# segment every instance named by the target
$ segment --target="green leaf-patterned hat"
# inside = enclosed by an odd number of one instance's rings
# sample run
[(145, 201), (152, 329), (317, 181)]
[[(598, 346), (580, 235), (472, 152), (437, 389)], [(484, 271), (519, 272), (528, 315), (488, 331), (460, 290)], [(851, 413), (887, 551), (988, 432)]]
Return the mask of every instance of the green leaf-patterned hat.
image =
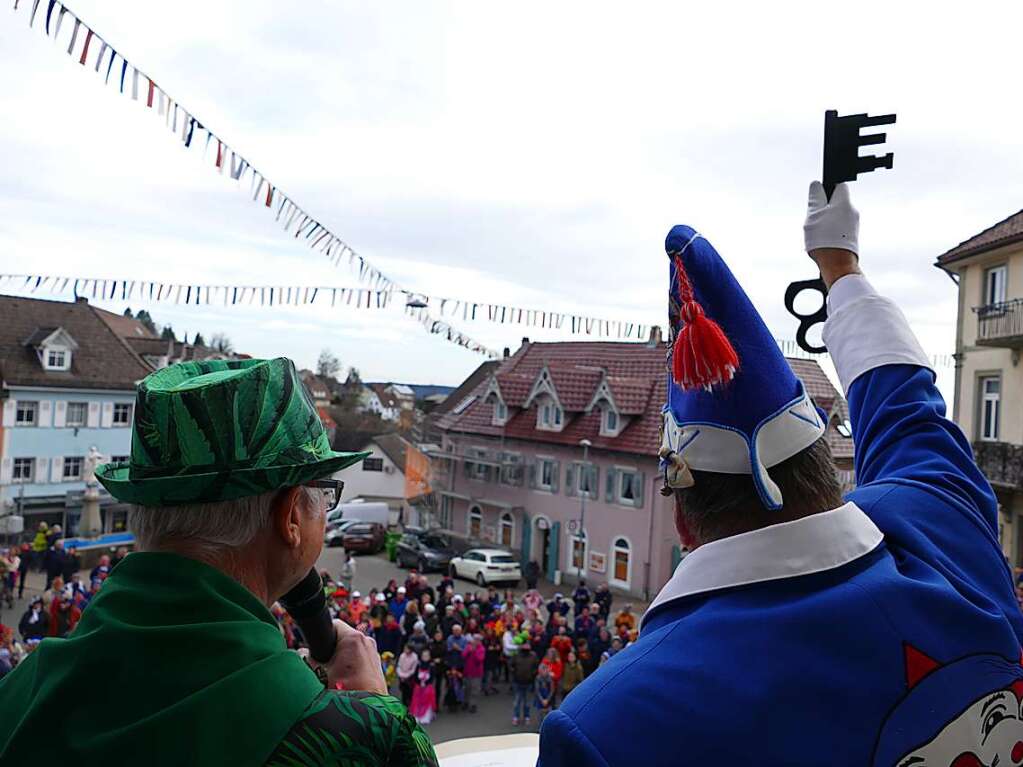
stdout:
[(362, 460), (370, 453), (334, 453), (315, 406), (289, 358), (270, 360), (213, 360), (186, 362), (167, 367), (146, 377), (138, 387), (129, 462), (103, 464), (96, 469), (96, 478), (117, 500), (145, 506), (162, 506), (230, 500), (317, 480)]

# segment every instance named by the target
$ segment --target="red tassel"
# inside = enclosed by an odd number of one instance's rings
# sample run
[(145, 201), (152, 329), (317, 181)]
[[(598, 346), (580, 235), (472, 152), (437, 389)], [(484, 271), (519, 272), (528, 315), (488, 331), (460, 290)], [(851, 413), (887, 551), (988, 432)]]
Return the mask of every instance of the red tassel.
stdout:
[(702, 307), (696, 300), (680, 258), (676, 256), (675, 263), (679, 282), (680, 314), (681, 325), (674, 343), (672, 362), (672, 374), (674, 382), (684, 390), (711, 387), (731, 380), (739, 366), (738, 356), (731, 343), (718, 324), (705, 315)]

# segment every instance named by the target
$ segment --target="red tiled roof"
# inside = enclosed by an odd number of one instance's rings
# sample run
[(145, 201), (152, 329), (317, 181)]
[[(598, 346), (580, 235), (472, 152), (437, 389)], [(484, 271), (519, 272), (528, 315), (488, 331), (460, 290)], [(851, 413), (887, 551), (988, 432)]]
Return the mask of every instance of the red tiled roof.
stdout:
[[(527, 343), (510, 358), (503, 361), (494, 373), (509, 409), (509, 419), (503, 427), (493, 425), (493, 403), (483, 403), (482, 398), (489, 384), (489, 378), (482, 378), (468, 395), (473, 394), (478, 398), (458, 414), (447, 412), (438, 420), (438, 427), (443, 430), (574, 446), (583, 438), (589, 439), (595, 448), (653, 456), (658, 450), (662, 406), (666, 399), (666, 345), (619, 342)], [(521, 410), (526, 395), (546, 363), (565, 410), (565, 424), (561, 432), (536, 429), (536, 408)], [(816, 361), (790, 358), (789, 362), (818, 406), (841, 421), (849, 416), (845, 403)], [(584, 413), (603, 377), (603, 370), (608, 370), (608, 382), (620, 413), (627, 417), (624, 427), (617, 437), (600, 436), (600, 409)], [(852, 440), (839, 436), (832, 423), (827, 436), (835, 458), (851, 456)]]
[(988, 251), (1006, 245), (1023, 240), (1023, 209), (996, 223), (990, 227), (962, 242), (938, 257), (937, 266), (943, 266), (956, 260)]

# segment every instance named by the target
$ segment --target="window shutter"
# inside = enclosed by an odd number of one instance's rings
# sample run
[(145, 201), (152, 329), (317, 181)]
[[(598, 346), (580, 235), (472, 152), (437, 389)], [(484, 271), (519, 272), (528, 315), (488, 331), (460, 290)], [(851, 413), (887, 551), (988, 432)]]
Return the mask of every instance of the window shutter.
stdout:
[(13, 399), (8, 399), (4, 402), (3, 409), (3, 420), (2, 422), (4, 427), (13, 427), (15, 424), (17, 402)]
[(537, 489), (537, 465), (535, 461), (529, 464), (528, 469), (528, 485), (530, 489)]
[(102, 405), (102, 411), (101, 424), (102, 428), (110, 428), (113, 423), (113, 402), (104, 402)]
[(616, 492), (615, 483), (617, 471), (612, 468), (608, 468), (607, 470), (605, 486), (605, 499), (607, 503), (614, 503), (616, 500)]
[(88, 406), (87, 427), (92, 428), (98, 427), (100, 422), (100, 404), (96, 402), (90, 402)]
[(552, 461), (552, 481), (551, 492), (555, 494), (559, 493), (560, 489), (560, 461)]
[(599, 482), (600, 476), (599, 467), (595, 464), (590, 467), (591, 473), (591, 482), (590, 487), (591, 489), (589, 497), (593, 499), (599, 499)]
[(67, 401), (59, 400), (55, 402), (54, 417), (54, 427), (58, 428), (62, 428), (66, 427), (66, 423)]
[(646, 478), (646, 474), (642, 472), (635, 473), (636, 481), (634, 484), (634, 504), (635, 508), (642, 508), (644, 505), (644, 497)]
[(12, 480), (12, 469), (13, 463), (11, 458), (3, 458), (0, 462), (0, 484), (10, 484)]
[(575, 474), (576, 470), (582, 473), (585, 469), (580, 465), (570, 463), (566, 466), (565, 487), (567, 496), (573, 496), (575, 493)]
[(49, 479), (49, 471), (50, 463), (49, 458), (41, 457), (37, 459), (36, 457), (33, 475), (33, 482), (45, 484)]
[(39, 402), (38, 415), (38, 420), (37, 425), (40, 427), (50, 427), (52, 423), (53, 409), (53, 403), (49, 400), (43, 400)]
[(64, 461), (63, 457), (56, 457), (51, 460), (50, 481), (53, 483), (59, 483), (63, 481), (63, 465)]

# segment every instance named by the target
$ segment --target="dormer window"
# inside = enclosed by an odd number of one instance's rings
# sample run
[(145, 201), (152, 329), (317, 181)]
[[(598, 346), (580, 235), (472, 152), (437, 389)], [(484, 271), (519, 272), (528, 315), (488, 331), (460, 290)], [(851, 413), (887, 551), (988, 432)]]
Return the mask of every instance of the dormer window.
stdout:
[(560, 430), (563, 424), (563, 411), (554, 401), (548, 399), (541, 404), (538, 410), (538, 417), (537, 428), (545, 430), (551, 430), (556, 431)]
[(617, 436), (619, 427), (620, 420), (617, 411), (611, 407), (606, 407), (602, 409), (600, 433), (604, 436)]
[(74, 340), (62, 327), (36, 328), (29, 338), (25, 340), (24, 345), (33, 349), (43, 369), (49, 371), (69, 371), (72, 366), (73, 353), (79, 346)]
[(508, 417), (508, 409), (506, 404), (499, 399), (494, 402), (492, 424), (498, 426), (504, 425), (507, 421)]
[(64, 371), (70, 369), (70, 353), (67, 349), (51, 348), (45, 349), (45, 360), (44, 367), (48, 370), (55, 370)]

